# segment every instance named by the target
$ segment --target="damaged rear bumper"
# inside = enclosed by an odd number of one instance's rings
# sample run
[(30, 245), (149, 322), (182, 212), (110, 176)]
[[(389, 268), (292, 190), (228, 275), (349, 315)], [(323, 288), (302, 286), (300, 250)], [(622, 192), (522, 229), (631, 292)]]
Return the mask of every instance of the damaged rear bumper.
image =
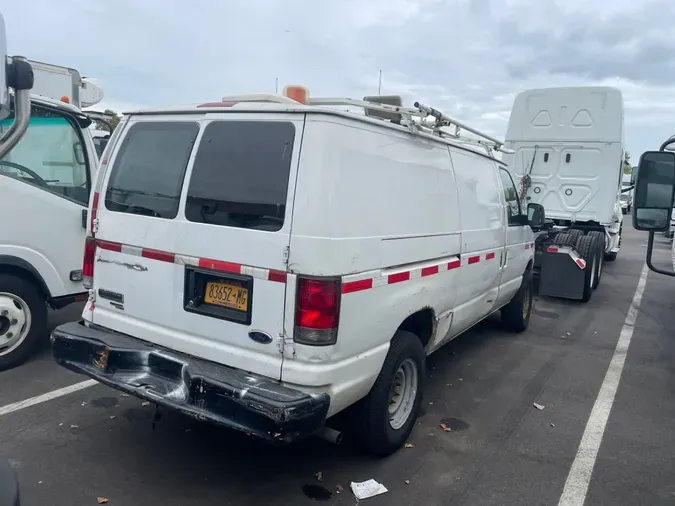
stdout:
[(142, 340), (93, 325), (88, 327), (79, 321), (58, 326), (51, 334), (52, 350), (55, 360), (64, 367), (91, 377), (104, 384), (138, 397), (202, 420), (214, 422), (272, 442), (286, 443), (308, 436), (323, 426), (330, 403), (328, 394), (311, 395), (285, 386), (274, 380), (163, 348)]

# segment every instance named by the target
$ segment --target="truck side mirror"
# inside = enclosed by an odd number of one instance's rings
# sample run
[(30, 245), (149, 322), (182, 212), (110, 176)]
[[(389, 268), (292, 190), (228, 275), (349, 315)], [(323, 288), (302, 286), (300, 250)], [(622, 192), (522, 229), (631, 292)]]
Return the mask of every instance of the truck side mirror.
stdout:
[(532, 229), (543, 228), (545, 221), (545, 211), (544, 207), (540, 204), (534, 203), (529, 203), (527, 209), (527, 215), (528, 223)]
[(640, 157), (635, 185), (635, 190), (633, 208), (633, 225), (635, 229), (649, 232), (669, 230), (675, 189), (675, 153), (667, 151), (647, 151)]

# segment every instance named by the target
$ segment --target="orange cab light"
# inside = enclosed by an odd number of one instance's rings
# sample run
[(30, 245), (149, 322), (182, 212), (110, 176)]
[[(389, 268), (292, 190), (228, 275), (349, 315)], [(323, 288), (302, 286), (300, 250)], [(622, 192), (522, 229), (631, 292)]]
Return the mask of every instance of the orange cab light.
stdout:
[(211, 102), (198, 105), (197, 107), (231, 107), (237, 104), (239, 102), (229, 101), (222, 101), (218, 102)]
[(64, 95), (64, 96), (61, 97), (60, 100), (61, 101), (65, 103), (70, 103), (70, 101), (69, 97)]
[(283, 91), (283, 95), (302, 104), (307, 105), (309, 101), (309, 90), (303, 86), (295, 85), (290, 85), (285, 87)]

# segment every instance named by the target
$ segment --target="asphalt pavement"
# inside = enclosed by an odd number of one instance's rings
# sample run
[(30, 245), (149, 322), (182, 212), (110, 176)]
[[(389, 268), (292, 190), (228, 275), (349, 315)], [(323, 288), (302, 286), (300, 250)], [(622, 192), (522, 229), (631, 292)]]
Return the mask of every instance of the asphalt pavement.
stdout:
[[(429, 357), (430, 377), (422, 414), (409, 441), (414, 445), (380, 461), (363, 455), (347, 441), (339, 447), (315, 438), (289, 447), (273, 448), (242, 435), (161, 410), (159, 420), (154, 409), (101, 384), (0, 416), (0, 456), (10, 459), (20, 478), (23, 505), (79, 506), (98, 504), (97, 497), (105, 497), (110, 506), (249, 505), (356, 504), (348, 484), (374, 478), (389, 488), (387, 493), (362, 502), (371, 505), (557, 505), (615, 350), (644, 265), (647, 235), (633, 230), (627, 218), (622, 249), (615, 263), (606, 263), (601, 285), (587, 304), (538, 297), (529, 330), (516, 336), (502, 331), (493, 317)], [(675, 504), (675, 438), (671, 429), (675, 411), (675, 321), (669, 317), (675, 308), (675, 279), (649, 272), (630, 346), (588, 488), (586, 505)], [(14, 370), (0, 373), (0, 412), (4, 406), (86, 380), (54, 364), (45, 341), (44, 350), (34, 360)], [(655, 262), (667, 267), (670, 257), (665, 238), (658, 237)], [(80, 308), (71, 308), (54, 315), (54, 324), (77, 318)], [(441, 430), (440, 423), (453, 430)]]

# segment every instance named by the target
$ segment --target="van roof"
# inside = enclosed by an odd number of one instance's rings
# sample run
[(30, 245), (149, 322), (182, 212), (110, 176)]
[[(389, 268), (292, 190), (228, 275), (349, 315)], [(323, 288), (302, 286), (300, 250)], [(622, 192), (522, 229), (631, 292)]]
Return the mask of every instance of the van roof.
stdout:
[[(398, 132), (409, 133), (407, 126), (394, 123), (377, 118), (366, 116), (362, 111), (356, 111), (347, 106), (343, 108), (335, 106), (317, 105), (306, 105), (279, 95), (260, 95), (225, 96), (221, 102), (211, 102), (203, 104), (192, 104), (170, 107), (144, 109), (127, 111), (122, 114), (126, 116), (172, 115), (191, 114), (222, 114), (246, 112), (322, 114), (326, 114), (364, 122), (378, 127), (387, 128)], [(488, 157), (498, 163), (503, 165), (502, 161), (487, 152), (485, 147), (476, 143), (472, 137), (442, 137), (425, 132), (415, 133), (430, 140), (474, 152), (479, 155)]]
[(616, 88), (604, 86), (578, 86), (576, 87), (558, 87), (526, 90), (518, 94), (514, 101), (505, 138), (507, 142), (533, 141), (568, 142), (623, 142), (623, 123), (624, 109), (622, 93)]

